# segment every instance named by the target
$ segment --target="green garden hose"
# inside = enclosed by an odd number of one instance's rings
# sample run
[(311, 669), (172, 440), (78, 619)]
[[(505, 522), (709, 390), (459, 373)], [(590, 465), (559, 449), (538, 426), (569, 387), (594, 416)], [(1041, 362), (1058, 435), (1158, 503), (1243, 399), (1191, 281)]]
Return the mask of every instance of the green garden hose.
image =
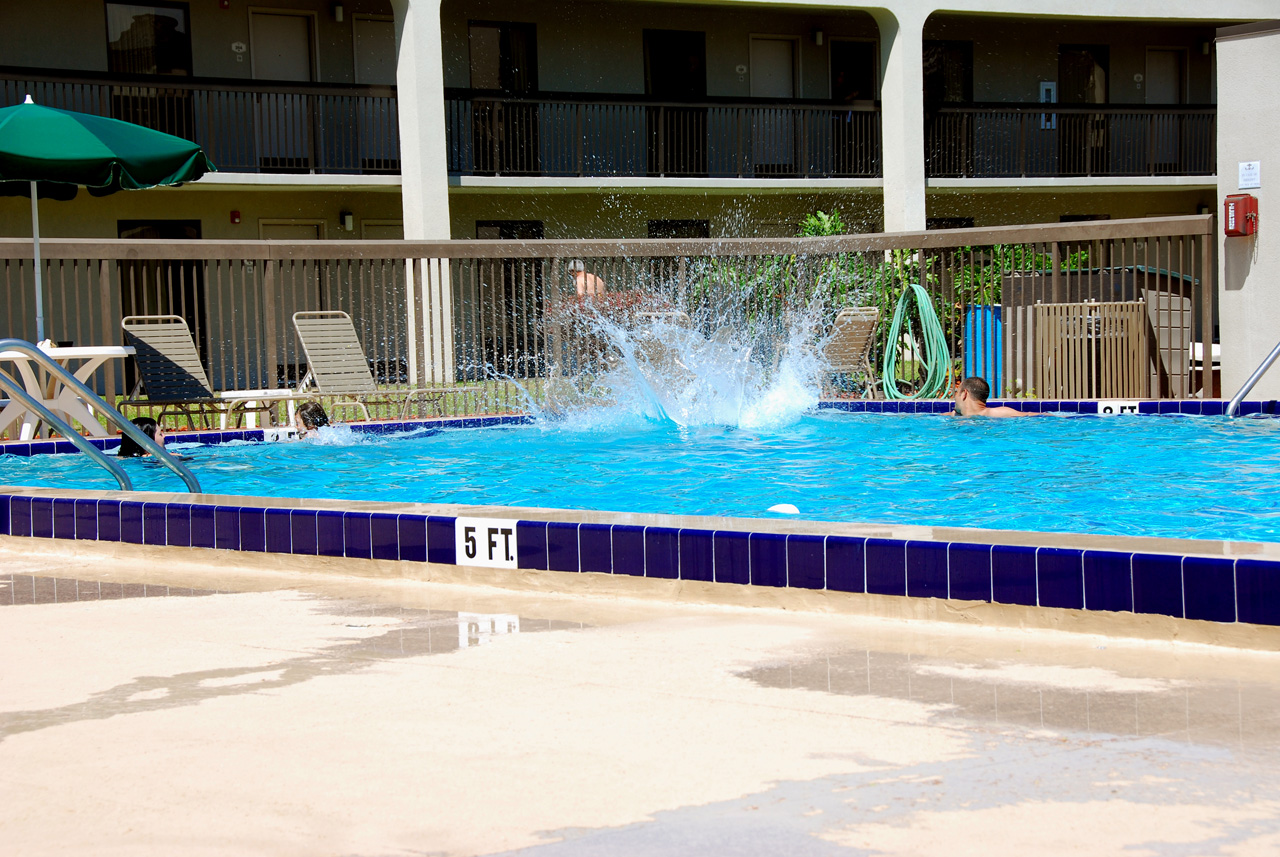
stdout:
[[(952, 372), (952, 362), (943, 327), (939, 321), (928, 293), (918, 284), (912, 282), (899, 298), (888, 336), (882, 376), (882, 385), (886, 399), (937, 398), (949, 389)], [(896, 376), (903, 321), (907, 320), (909, 339), (914, 342), (912, 326), (907, 316), (909, 296), (914, 293), (922, 330), (923, 352), (922, 368), (924, 380), (917, 390), (905, 394), (899, 390)]]

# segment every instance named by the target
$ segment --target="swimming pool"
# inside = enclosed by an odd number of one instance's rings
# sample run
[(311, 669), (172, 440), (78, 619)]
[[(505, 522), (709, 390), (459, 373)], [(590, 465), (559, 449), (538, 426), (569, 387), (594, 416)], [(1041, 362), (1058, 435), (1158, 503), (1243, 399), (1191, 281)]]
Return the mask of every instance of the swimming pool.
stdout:
[[(680, 427), (621, 412), (470, 430), (421, 429), (375, 436), (339, 428), (319, 442), (182, 445), (207, 492), (217, 494), (576, 509), (711, 516), (780, 517), (766, 511), (776, 503), (793, 504), (805, 520), (922, 525), (1117, 535), (1280, 542), (1280, 421), (1170, 416), (1050, 416), (1020, 420), (966, 420), (926, 414), (853, 414), (823, 410), (771, 428)], [(81, 455), (0, 456), (0, 485), (110, 488), (109, 478)], [(139, 490), (168, 491), (179, 488), (171, 473), (145, 461), (125, 462)]]

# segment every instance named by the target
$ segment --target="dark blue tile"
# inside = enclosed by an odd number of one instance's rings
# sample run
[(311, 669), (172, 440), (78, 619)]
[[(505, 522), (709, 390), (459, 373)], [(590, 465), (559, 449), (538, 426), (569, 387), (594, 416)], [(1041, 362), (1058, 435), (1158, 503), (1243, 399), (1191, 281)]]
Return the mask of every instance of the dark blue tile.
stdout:
[(992, 593), (991, 566), (991, 546), (979, 544), (950, 543), (948, 553), (948, 597), (952, 599), (990, 602)]
[(1138, 403), (1138, 414), (1155, 414), (1159, 412), (1159, 403), (1154, 401), (1142, 401)]
[(171, 546), (191, 547), (191, 507), (185, 504), (169, 503), (166, 507), (166, 543)]
[(340, 557), (345, 556), (345, 547), (343, 513), (335, 510), (321, 510), (316, 512), (317, 554), (321, 556)]
[(403, 514), (398, 517), (397, 523), (400, 557), (401, 561), (416, 562), (427, 562), (427, 519), (424, 515)]
[(1225, 413), (1226, 403), (1216, 400), (1206, 400), (1201, 403), (1201, 415), (1206, 416), (1220, 416)]
[(429, 516), (427, 522), (427, 562), (441, 564), (458, 564), (456, 536), (456, 519), (448, 516)]
[(644, 534), (645, 577), (665, 579), (679, 579), (679, 531), (671, 528), (647, 527)]
[(866, 575), (867, 593), (906, 596), (906, 565), (905, 542), (896, 540), (871, 538), (866, 540), (865, 551)]
[(1237, 414), (1243, 416), (1262, 413), (1262, 409), (1261, 402), (1255, 401), (1245, 401), (1240, 404)]
[(1061, 402), (1053, 400), (1042, 400), (1039, 402), (1040, 412), (1043, 413), (1054, 413), (1061, 412)]
[(46, 497), (38, 497), (30, 499), (31, 536), (42, 538), (53, 538), (53, 499)]
[(750, 566), (749, 534), (740, 532), (726, 531), (715, 531), (713, 537), (714, 569), (716, 582), (725, 583), (747, 584), (751, 583)]
[(901, 410), (901, 404), (896, 401), (889, 401), (877, 401), (874, 404), (880, 413), (899, 413)]
[(826, 586), (828, 590), (861, 593), (866, 591), (865, 561), (864, 550), (865, 539), (852, 537), (828, 536), (825, 543)]
[(61, 539), (75, 539), (75, 500), (71, 498), (54, 498), (53, 503), (53, 537)]
[(1131, 554), (1101, 551), (1086, 551), (1083, 558), (1085, 585), (1085, 609), (1119, 612), (1133, 612)]
[(240, 532), (240, 546), (238, 550), (256, 552), (266, 552), (266, 539), (265, 508), (243, 507), (239, 510), (238, 521)]
[(548, 569), (554, 571), (579, 572), (578, 539), (578, 527), (577, 523), (561, 522), (550, 522), (547, 526), (547, 535)]
[[(612, 529), (612, 559), (613, 573), (640, 576), (645, 576), (645, 540), (643, 527), (623, 525), (614, 525)], [(582, 559), (584, 563), (583, 570), (585, 570), (585, 554)]]
[[(97, 540), (97, 501), (90, 499), (76, 499), (75, 503), (76, 529), (76, 538), (82, 540)], [(4, 522), (8, 523), (8, 516), (4, 514)], [(3, 499), (7, 508), (7, 497)]]
[(524, 569), (547, 570), (547, 523), (541, 522), (518, 521), (517, 526), (517, 543), (518, 567)]
[(1037, 572), (1037, 588), (1040, 606), (1071, 609), (1084, 609), (1083, 552), (1077, 549), (1042, 548), (1038, 550), (1036, 558)]
[(1158, 406), (1157, 411), (1158, 414), (1177, 414), (1181, 413), (1178, 400), (1164, 400), (1157, 403)]
[(1185, 557), (1182, 566), (1185, 618), (1218, 622), (1236, 622), (1235, 560), (1223, 558)]
[(714, 568), (713, 531), (707, 530), (685, 529), (679, 532), (680, 579), (710, 582), (714, 580)]
[(123, 501), (120, 505), (120, 532), (119, 541), (125, 543), (142, 544), (144, 537), (143, 510), (143, 503), (136, 501)]
[(1196, 398), (1191, 400), (1182, 400), (1178, 402), (1179, 408), (1178, 412), (1184, 415), (1202, 415), (1202, 402)]
[(214, 512), (215, 547), (221, 549), (238, 550), (240, 546), (239, 521), (239, 507), (217, 506)]
[(1014, 401), (1005, 403), (1008, 406), (1025, 413), (1042, 413), (1042, 404), (1039, 400), (1027, 399)]
[(165, 503), (144, 503), (142, 511), (143, 535), (143, 543), (149, 545), (156, 545), (163, 546), (168, 544), (167, 511)]
[(1236, 563), (1237, 605), (1238, 622), (1264, 625), (1280, 625), (1280, 563), (1258, 560), (1238, 559)]
[(750, 562), (750, 583), (758, 586), (787, 587), (787, 539), (785, 535), (769, 533), (751, 533), (749, 540)]
[[(212, 548), (216, 546), (215, 507), (203, 505), (192, 505), (190, 514), (191, 528), (191, 547)], [(101, 527), (102, 517), (100, 510), (99, 515), (99, 523)]]
[(343, 516), (343, 524), (345, 551), (345, 557), (352, 558), (370, 559), (372, 555), (371, 548), (371, 521), (369, 513), (361, 512), (346, 512)]
[(372, 558), (380, 560), (400, 560), (398, 523), (396, 514), (375, 513), (370, 516), (370, 534)]
[(1095, 415), (1099, 413), (1099, 405), (1097, 401), (1080, 401), (1077, 405), (1077, 412), (1081, 414), (1093, 414)]
[(1056, 404), (1055, 412), (1064, 413), (1079, 413), (1080, 409), (1080, 403), (1073, 401), (1061, 401)]
[(1184, 614), (1181, 565), (1182, 556), (1135, 553), (1132, 557), (1133, 585), (1133, 609), (1135, 613), (1160, 614), (1182, 618)]
[(56, 444), (51, 441), (44, 441), (42, 442), (33, 442), (31, 445), (31, 455), (47, 455), (56, 452)]
[[(613, 573), (613, 551), (611, 535), (611, 526), (607, 524), (584, 524), (578, 526), (579, 565), (582, 572)], [(638, 573), (643, 574), (643, 569)]]
[(287, 509), (267, 509), (265, 515), (265, 550), (271, 553), (288, 554), (292, 553), (292, 534), (291, 511)]
[(289, 517), (290, 525), (290, 531), (291, 553), (295, 555), (317, 555), (319, 550), (318, 545), (317, 512), (312, 510), (292, 510)]
[(814, 535), (802, 535), (795, 534), (787, 536), (787, 583), (788, 587), (818, 590), (824, 589), (826, 585), (826, 565), (825, 537)]
[(907, 596), (914, 597), (948, 598), (948, 558), (947, 543), (928, 541), (908, 541), (906, 548), (906, 562)]
[(1035, 606), (1037, 602), (1036, 597), (1036, 575), (1035, 548), (1019, 546), (998, 546), (993, 546), (991, 558), (992, 566), (992, 582), (993, 600), (997, 603)]
[(100, 500), (97, 504), (97, 518), (98, 540), (116, 542), (120, 541), (120, 500)]

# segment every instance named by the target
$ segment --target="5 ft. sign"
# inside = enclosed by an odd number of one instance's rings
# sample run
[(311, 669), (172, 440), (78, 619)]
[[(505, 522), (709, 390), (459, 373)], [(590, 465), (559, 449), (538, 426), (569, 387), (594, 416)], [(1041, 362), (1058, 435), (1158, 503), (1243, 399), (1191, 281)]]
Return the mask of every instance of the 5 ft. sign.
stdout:
[(469, 565), (499, 568), (517, 568), (517, 547), (516, 520), (506, 519), (464, 518), (459, 516), (456, 520), (455, 529), (456, 561), (458, 565)]

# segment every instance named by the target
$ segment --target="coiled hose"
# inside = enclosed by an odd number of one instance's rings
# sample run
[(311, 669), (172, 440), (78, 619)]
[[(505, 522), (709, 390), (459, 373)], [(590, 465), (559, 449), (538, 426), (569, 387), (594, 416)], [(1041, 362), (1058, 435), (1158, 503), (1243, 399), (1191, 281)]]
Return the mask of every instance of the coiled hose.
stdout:
[[(888, 336), (882, 376), (882, 386), (886, 399), (937, 398), (949, 390), (952, 374), (952, 362), (944, 331), (926, 289), (916, 283), (912, 283), (903, 292), (898, 301)], [(909, 340), (914, 341), (912, 326), (908, 317), (909, 297), (914, 295), (922, 329), (921, 334), (923, 350), (922, 368), (924, 373), (924, 381), (914, 392), (904, 393), (899, 390), (896, 375), (903, 323), (906, 319)]]

